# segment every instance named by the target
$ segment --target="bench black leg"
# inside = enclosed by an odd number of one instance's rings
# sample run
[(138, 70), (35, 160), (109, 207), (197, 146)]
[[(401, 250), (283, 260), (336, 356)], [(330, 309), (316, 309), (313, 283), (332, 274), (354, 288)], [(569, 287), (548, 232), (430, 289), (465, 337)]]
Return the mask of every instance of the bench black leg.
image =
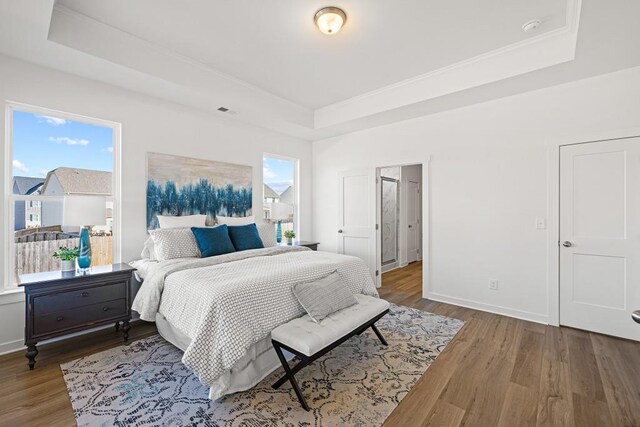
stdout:
[[(284, 356), (281, 349), (278, 345), (274, 345), (274, 348), (283, 367), (286, 375), (282, 378), (272, 386), (275, 389), (279, 388), (287, 379), (289, 380), (302, 406), (306, 411), (310, 410), (294, 376), (295, 372), (292, 372), (285, 357)], [(297, 371), (303, 367), (303, 366), (299, 368), (297, 367), (304, 362), (300, 362), (300, 364), (296, 365)]]
[(383, 345), (386, 346), (389, 344), (387, 342), (381, 333), (373, 323), (371, 326), (371, 327), (374, 332)]

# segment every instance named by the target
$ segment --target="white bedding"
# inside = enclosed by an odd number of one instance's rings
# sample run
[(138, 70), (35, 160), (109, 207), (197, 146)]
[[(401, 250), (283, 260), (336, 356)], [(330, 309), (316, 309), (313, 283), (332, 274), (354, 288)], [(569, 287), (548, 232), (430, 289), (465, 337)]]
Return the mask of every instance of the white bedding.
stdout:
[[(234, 365), (246, 355), (252, 345), (268, 337), (272, 329), (302, 315), (303, 311), (291, 289), (293, 284), (318, 279), (335, 271), (341, 275), (349, 289), (354, 293), (377, 296), (376, 288), (366, 265), (358, 258), (323, 252), (315, 252), (301, 247), (272, 247), (201, 259), (186, 259), (162, 261), (150, 270), (133, 304), (133, 309), (139, 312), (143, 320), (154, 321), (157, 312), (163, 315), (172, 326), (188, 336), (191, 341), (183, 356), (183, 363), (192, 369), (204, 384), (217, 387), (222, 376), (228, 374)], [(210, 397), (217, 398), (226, 392), (222, 390)]]
[(159, 263), (159, 261), (147, 259), (149, 258), (144, 259), (136, 260), (128, 263), (136, 269), (135, 274), (136, 279), (141, 282), (152, 273), (153, 269), (157, 267)]

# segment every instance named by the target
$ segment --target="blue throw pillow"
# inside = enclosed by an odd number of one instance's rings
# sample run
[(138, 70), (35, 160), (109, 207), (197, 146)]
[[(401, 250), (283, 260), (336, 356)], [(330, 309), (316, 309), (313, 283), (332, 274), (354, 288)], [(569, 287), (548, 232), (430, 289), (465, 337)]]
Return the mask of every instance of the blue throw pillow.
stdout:
[(255, 223), (239, 226), (229, 226), (228, 228), (230, 237), (234, 247), (235, 247), (236, 251), (264, 248), (263, 242), (260, 237)]
[(201, 253), (202, 257), (210, 257), (235, 252), (234, 246), (230, 238), (228, 229), (226, 225), (218, 225), (220, 226), (203, 228), (193, 227), (191, 229)]

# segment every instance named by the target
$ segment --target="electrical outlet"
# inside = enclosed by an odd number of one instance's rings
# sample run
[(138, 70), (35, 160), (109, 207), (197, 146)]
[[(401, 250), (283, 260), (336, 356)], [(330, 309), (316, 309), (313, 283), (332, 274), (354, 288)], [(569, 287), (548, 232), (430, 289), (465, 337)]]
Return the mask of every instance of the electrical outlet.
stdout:
[(493, 290), (497, 290), (498, 288), (498, 280), (496, 279), (490, 279), (489, 282), (489, 289)]
[(535, 226), (536, 224), (536, 229), (541, 230), (547, 229), (546, 228), (546, 218), (537, 218), (536, 221)]

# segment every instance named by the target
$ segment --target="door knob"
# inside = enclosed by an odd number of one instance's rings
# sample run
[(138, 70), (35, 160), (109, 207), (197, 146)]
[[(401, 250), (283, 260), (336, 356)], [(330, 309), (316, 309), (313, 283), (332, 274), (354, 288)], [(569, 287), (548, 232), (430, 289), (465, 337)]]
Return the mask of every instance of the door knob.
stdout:
[(568, 241), (565, 241), (561, 244), (565, 247), (571, 247), (573, 246), (572, 242)]
[(408, 225), (408, 228), (412, 228), (412, 225)]
[(343, 233), (343, 231), (344, 230), (340, 229), (339, 228), (338, 233)]

